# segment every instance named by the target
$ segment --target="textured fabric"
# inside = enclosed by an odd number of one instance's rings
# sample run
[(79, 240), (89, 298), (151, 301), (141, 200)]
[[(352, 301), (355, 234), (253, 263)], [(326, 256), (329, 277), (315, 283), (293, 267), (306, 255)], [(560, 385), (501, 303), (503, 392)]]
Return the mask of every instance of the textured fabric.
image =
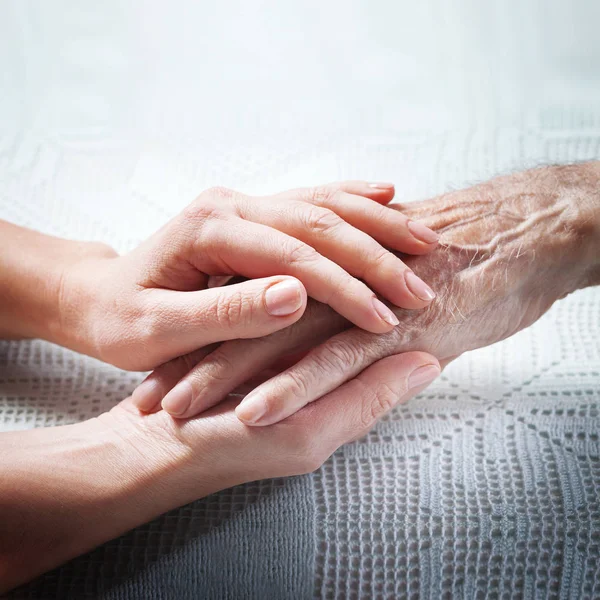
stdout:
[[(401, 201), (423, 197), (532, 165), (600, 158), (599, 3), (442, 1), (400, 2), (376, 8), (366, 1), (351, 3), (263, 3), (259, 9), (234, 2), (208, 8), (195, 3), (101, 3), (83, 8), (80, 3), (5, 2), (0, 7), (0, 217), (54, 234), (109, 242), (122, 252), (133, 247), (209, 185), (220, 184), (254, 193), (350, 177), (395, 181)], [(600, 598), (600, 291), (585, 289), (560, 302), (535, 325), (504, 342), (460, 357), (426, 392), (382, 421), (365, 439), (342, 447), (315, 475), (238, 486), (176, 510), (24, 586), (9, 597), (20, 598), (442, 598), (446, 597)], [(10, 430), (77, 422), (106, 410), (130, 392), (141, 378), (43, 342), (0, 342), (0, 430)]]

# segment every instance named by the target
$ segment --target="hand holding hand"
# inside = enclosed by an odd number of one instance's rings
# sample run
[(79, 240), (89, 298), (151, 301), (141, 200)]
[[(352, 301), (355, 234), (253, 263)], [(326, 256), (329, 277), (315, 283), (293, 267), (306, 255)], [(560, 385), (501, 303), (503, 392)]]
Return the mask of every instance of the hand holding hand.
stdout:
[(169, 510), (228, 487), (254, 480), (307, 473), (319, 467), (337, 447), (366, 433), (383, 413), (421, 391), (439, 372), (437, 361), (426, 353), (414, 352), (380, 361), (325, 398), (283, 422), (268, 428), (248, 428), (235, 417), (236, 399), (228, 399), (196, 419), (186, 421), (174, 420), (164, 411), (142, 415), (128, 398), (108, 412), (88, 421), (62, 427), (42, 428), (5, 434), (0, 438), (0, 465), (3, 475), (2, 501), (3, 525), (0, 529), (0, 594), (45, 571)]
[[(303, 316), (307, 294), (328, 305), (355, 324), (377, 334), (391, 330), (398, 321), (391, 310), (377, 298), (369, 286), (396, 305), (411, 309), (426, 307), (434, 296), (433, 291), (387, 248), (420, 255), (435, 248), (438, 235), (422, 225), (385, 206), (393, 197), (392, 185), (348, 182), (315, 188), (298, 190), (256, 199), (224, 189), (210, 189), (152, 237), (126, 256), (88, 256), (66, 271), (61, 288), (61, 319), (57, 327), (64, 334), (61, 343), (126, 369), (146, 370), (205, 345), (232, 339), (259, 337), (286, 327)], [(255, 280), (225, 287), (208, 288), (209, 276), (241, 275)]]
[[(261, 385), (243, 400), (236, 412), (247, 424), (265, 425), (279, 421), (344, 383), (381, 358), (405, 351), (429, 351), (444, 364), (464, 352), (502, 340), (537, 320), (556, 300), (574, 290), (598, 280), (598, 168), (579, 166), (537, 170), (496, 179), (491, 182), (422, 202), (400, 207), (407, 216), (419, 219), (442, 234), (440, 249), (428, 255), (407, 259), (408, 266), (433, 283), (439, 294), (435, 303), (420, 311), (394, 310), (401, 323), (391, 332), (377, 337), (357, 329), (344, 330), (349, 324), (322, 305), (310, 305), (304, 318), (290, 328), (261, 340), (228, 342), (210, 352), (203, 350), (160, 367), (134, 394), (134, 400), (144, 409), (152, 410), (162, 398), (174, 386), (184, 386), (191, 399), (186, 417), (211, 407), (226, 394), (286, 355), (310, 352), (280, 374)], [(597, 198), (591, 210), (589, 198)]]

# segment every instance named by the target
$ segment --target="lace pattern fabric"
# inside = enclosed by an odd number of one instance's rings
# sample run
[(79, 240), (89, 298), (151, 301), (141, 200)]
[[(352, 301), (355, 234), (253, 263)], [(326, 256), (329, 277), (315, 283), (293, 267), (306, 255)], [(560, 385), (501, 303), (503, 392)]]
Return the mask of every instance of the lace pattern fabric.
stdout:
[[(274, 2), (257, 12), (240, 2), (218, 3), (210, 13), (194, 3), (168, 11), (164, 3), (146, 2), (143, 13), (131, 3), (106, 2), (87, 9), (72, 4), (58, 15), (57, 4), (32, 6), (11, 0), (0, 6), (2, 82), (0, 92), (0, 217), (53, 234), (108, 242), (121, 252), (128, 251), (210, 185), (226, 185), (252, 194), (346, 178), (395, 181), (400, 202), (423, 197), (535, 165), (600, 158), (599, 39), (593, 26), (600, 19), (598, 3), (447, 2), (396, 3), (379, 12), (369, 2), (282, 5)], [(599, 598), (600, 590), (600, 290), (590, 288), (560, 301), (538, 323), (502, 343), (461, 356), (427, 391), (383, 420), (366, 438), (343, 447), (313, 475), (238, 486), (169, 513), (14, 591), (11, 598), (178, 598)], [(0, 342), (0, 431), (74, 423), (101, 413), (130, 393), (141, 378), (41, 341)], [(239, 81), (253, 82), (258, 101), (240, 101)], [(237, 45), (246, 30), (255, 31), (252, 57)], [(160, 53), (151, 43), (157, 27), (162, 32)], [(331, 52), (332, 40), (346, 51)], [(289, 31), (302, 32), (301, 44)]]

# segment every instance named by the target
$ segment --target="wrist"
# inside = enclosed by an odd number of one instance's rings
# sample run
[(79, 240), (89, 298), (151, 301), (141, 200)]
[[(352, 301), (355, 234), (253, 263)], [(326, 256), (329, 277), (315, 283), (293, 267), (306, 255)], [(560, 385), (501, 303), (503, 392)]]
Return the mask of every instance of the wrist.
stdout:
[(38, 336), (52, 342), (89, 355), (98, 357), (94, 345), (94, 313), (100, 300), (100, 291), (102, 287), (104, 268), (118, 256), (114, 250), (105, 244), (90, 242), (67, 242), (71, 246), (64, 251), (63, 260), (56, 263), (51, 280), (50, 308), (47, 312), (43, 335)]
[[(570, 207), (568, 225), (574, 235), (571, 244), (575, 251), (575, 258), (567, 266), (581, 273), (576, 288), (600, 284), (600, 160), (591, 162), (554, 168), (561, 185), (561, 199), (563, 203)], [(569, 253), (565, 253), (565, 258), (569, 261)]]
[(596, 161), (587, 165), (590, 184), (590, 191), (584, 204), (582, 212), (582, 228), (587, 239), (586, 250), (586, 256), (588, 265), (587, 276), (584, 286), (596, 285), (600, 285), (600, 161)]
[(0, 235), (5, 243), (0, 261), (0, 336), (8, 339), (41, 338), (58, 343), (63, 343), (64, 333), (62, 323), (61, 306), (67, 274), (76, 263), (92, 255), (111, 256), (115, 255), (113, 250), (102, 244), (71, 241), (47, 235), (0, 220)]

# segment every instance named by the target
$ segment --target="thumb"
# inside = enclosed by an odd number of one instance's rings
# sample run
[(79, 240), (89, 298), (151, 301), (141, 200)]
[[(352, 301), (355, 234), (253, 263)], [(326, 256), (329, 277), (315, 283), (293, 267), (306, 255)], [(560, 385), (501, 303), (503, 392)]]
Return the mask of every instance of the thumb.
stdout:
[(177, 346), (169, 349), (173, 356), (185, 354), (202, 346), (231, 339), (261, 337), (284, 328), (299, 320), (303, 314), (307, 303), (307, 295), (303, 284), (297, 279), (287, 276), (276, 276), (252, 280), (228, 286), (189, 292), (175, 292), (171, 290), (154, 290), (163, 296), (157, 300), (165, 307), (164, 315), (159, 326), (162, 339), (171, 340)]

